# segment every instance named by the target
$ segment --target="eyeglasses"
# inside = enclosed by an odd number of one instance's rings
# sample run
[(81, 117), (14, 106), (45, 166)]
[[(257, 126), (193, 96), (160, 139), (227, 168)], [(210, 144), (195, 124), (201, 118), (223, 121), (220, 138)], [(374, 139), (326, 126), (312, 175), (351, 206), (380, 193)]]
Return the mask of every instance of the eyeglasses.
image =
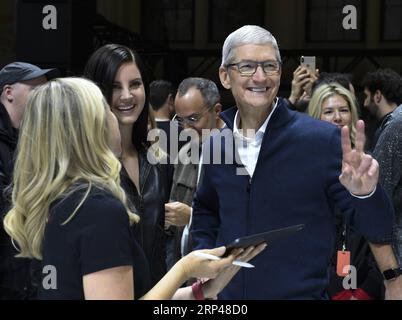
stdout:
[(236, 67), (238, 71), (241, 75), (247, 76), (251, 76), (254, 75), (259, 65), (262, 69), (265, 74), (270, 75), (274, 75), (278, 73), (280, 71), (281, 65), (279, 62), (273, 60), (269, 60), (260, 62), (258, 61), (244, 60), (237, 63), (233, 63), (229, 64), (226, 65), (227, 68), (232, 67)]
[(187, 125), (192, 126), (198, 123), (206, 113), (212, 110), (213, 109), (208, 107), (202, 112), (198, 114), (194, 114), (187, 117), (179, 117), (176, 113), (175, 115), (172, 120), (172, 121), (176, 121), (179, 125), (179, 126), (184, 127), (187, 123)]

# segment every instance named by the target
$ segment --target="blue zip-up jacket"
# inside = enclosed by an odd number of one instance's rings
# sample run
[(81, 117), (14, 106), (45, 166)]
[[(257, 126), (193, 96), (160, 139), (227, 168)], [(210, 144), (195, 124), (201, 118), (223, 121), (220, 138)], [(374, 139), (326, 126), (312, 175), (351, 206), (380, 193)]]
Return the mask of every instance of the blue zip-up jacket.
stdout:
[[(242, 269), (221, 293), (219, 299), (325, 299), (328, 282), (328, 271), (333, 250), (335, 234), (334, 211), (335, 205), (340, 208), (346, 220), (356, 231), (364, 236), (372, 243), (387, 244), (391, 242), (392, 236), (393, 213), (392, 204), (381, 187), (377, 186), (376, 192), (368, 199), (360, 199), (352, 196), (338, 180), (341, 172), (342, 154), (339, 129), (328, 123), (316, 120), (288, 109), (284, 100), (279, 98), (278, 106), (269, 122), (264, 135), (256, 167), (252, 179), (247, 175), (238, 175), (240, 163), (207, 164), (218, 152), (222, 158), (233, 156), (233, 151), (226, 147), (224, 141), (227, 134), (213, 135), (204, 148), (203, 171), (193, 205), (193, 232), (194, 249), (210, 248), (227, 244), (239, 237), (299, 224), (306, 224), (303, 230), (267, 247), (261, 254), (252, 260), (255, 269)], [(237, 108), (232, 108), (222, 113), (221, 117), (228, 124), (226, 130), (232, 132), (234, 119)], [(210, 159), (205, 154), (211, 153)]]

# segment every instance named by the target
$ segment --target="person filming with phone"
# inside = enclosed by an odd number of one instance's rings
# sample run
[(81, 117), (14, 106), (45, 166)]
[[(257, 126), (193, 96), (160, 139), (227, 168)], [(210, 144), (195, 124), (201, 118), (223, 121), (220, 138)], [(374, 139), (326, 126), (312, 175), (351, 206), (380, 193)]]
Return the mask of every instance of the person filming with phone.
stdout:
[(316, 61), (315, 56), (302, 56), (300, 59), (300, 64), (294, 72), (292, 81), (291, 86), (291, 93), (288, 99), (289, 105), (291, 109), (304, 112), (306, 110), (312, 94), (312, 88), (317, 79), (319, 75), (319, 71), (316, 67)]
[[(224, 88), (231, 90), (236, 106), (221, 113), (221, 117), (227, 125), (220, 134), (212, 135), (204, 145), (202, 173), (193, 204), (193, 225), (192, 236), (195, 250), (212, 248), (222, 244), (227, 245), (237, 238), (304, 223), (304, 229), (270, 245), (258, 256), (253, 259), (254, 269), (242, 269), (219, 295), (220, 299), (328, 299), (328, 266), (333, 252), (335, 235), (334, 212), (335, 205), (340, 209), (347, 223), (368, 239), (380, 270), (384, 273), (387, 298), (391, 299), (402, 298), (402, 277), (398, 277), (400, 269), (391, 248), (393, 213), (392, 204), (382, 188), (378, 183), (379, 170), (377, 161), (363, 152), (364, 140), (364, 121), (357, 121), (356, 143), (352, 149), (347, 125), (341, 129), (328, 123), (314, 119), (289, 109), (284, 99), (277, 97), (282, 69), (281, 58), (277, 42), (270, 32), (258, 26), (247, 25), (236, 30), (226, 38), (222, 52), (222, 61), (219, 71), (220, 81)], [(233, 161), (216, 161), (216, 155), (234, 155)], [(234, 150), (228, 150), (226, 140), (234, 141)]]

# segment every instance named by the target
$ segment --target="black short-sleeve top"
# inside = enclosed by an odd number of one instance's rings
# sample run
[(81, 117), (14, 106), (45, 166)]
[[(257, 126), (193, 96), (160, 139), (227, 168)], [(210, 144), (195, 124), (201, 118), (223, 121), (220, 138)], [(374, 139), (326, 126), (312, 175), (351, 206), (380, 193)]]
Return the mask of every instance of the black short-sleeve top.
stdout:
[(128, 216), (123, 204), (109, 193), (98, 188), (94, 188), (90, 193), (71, 221), (64, 225), (63, 224), (71, 215), (83, 198), (85, 191), (76, 191), (67, 197), (54, 203), (51, 207), (48, 222), (45, 229), (43, 245), (42, 276), (39, 291), (39, 299), (84, 299), (82, 276), (113, 267), (133, 265), (135, 298), (139, 298), (150, 289), (150, 275), (149, 266), (142, 249), (137, 243), (131, 233)]

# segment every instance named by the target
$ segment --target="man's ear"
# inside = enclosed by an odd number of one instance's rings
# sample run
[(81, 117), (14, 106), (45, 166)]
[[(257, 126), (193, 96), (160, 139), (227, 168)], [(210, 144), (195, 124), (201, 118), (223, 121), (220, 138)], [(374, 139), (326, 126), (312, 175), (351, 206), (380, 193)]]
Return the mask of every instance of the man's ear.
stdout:
[(167, 98), (168, 104), (174, 104), (175, 97), (171, 94), (169, 94)]
[(170, 92), (167, 98), (167, 102), (170, 108), (172, 105), (174, 109), (174, 98), (172, 94)]
[(380, 103), (383, 97), (383, 96), (380, 90), (376, 90), (374, 94), (374, 102), (378, 104)]
[(219, 102), (215, 104), (214, 109), (215, 114), (216, 112), (216, 117), (218, 118), (220, 113), (222, 112), (222, 106)]
[(9, 102), (13, 102), (14, 98), (13, 93), (13, 87), (10, 85), (5, 85), (3, 88), (3, 93), (5, 97)]
[(226, 68), (222, 67), (220, 67), (219, 70), (219, 77), (222, 85), (225, 89), (229, 89), (231, 88), (230, 79), (229, 75)]
[(175, 98), (172, 94), (169, 94), (167, 100), (169, 106), (169, 110), (174, 113), (175, 109), (175, 104), (174, 106)]

